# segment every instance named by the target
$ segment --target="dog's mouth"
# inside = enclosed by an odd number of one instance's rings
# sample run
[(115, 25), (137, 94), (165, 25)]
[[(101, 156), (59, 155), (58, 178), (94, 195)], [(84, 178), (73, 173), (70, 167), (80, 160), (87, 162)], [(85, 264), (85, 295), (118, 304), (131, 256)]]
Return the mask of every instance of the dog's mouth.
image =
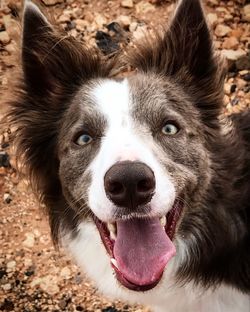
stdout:
[(176, 226), (182, 212), (183, 204), (178, 201), (176, 201), (171, 209), (166, 216), (160, 218), (156, 217), (148, 218), (133, 218), (126, 220), (119, 220), (114, 223), (105, 223), (94, 217), (94, 220), (99, 231), (101, 238), (110, 257), (112, 266), (116, 274), (117, 280), (124, 286), (129, 289), (136, 291), (145, 291), (154, 288), (160, 281), (166, 266), (172, 257), (176, 254), (176, 250), (172, 241), (174, 237)]

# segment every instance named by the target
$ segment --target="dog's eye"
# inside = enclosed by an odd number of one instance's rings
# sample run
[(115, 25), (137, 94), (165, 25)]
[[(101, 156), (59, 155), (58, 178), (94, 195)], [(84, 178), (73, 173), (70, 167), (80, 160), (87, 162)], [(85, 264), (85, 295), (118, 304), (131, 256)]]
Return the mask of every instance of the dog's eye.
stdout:
[(163, 126), (162, 131), (162, 133), (166, 135), (174, 135), (178, 133), (179, 132), (179, 128), (174, 124), (170, 122), (168, 122)]
[(83, 134), (81, 135), (77, 138), (76, 143), (77, 144), (81, 146), (87, 145), (87, 144), (91, 143), (93, 139), (90, 135), (86, 134)]

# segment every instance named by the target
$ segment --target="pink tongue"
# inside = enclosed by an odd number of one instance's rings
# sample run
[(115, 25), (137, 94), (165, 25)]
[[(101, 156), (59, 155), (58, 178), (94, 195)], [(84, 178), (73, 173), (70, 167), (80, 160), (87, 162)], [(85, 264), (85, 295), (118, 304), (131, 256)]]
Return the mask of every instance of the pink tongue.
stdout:
[(148, 219), (135, 219), (117, 222), (117, 238), (114, 247), (114, 256), (117, 262), (119, 270), (125, 278), (133, 284), (142, 286), (152, 284), (160, 279), (164, 269), (169, 260), (174, 256), (176, 251), (175, 247), (167, 235), (158, 218), (152, 218)]

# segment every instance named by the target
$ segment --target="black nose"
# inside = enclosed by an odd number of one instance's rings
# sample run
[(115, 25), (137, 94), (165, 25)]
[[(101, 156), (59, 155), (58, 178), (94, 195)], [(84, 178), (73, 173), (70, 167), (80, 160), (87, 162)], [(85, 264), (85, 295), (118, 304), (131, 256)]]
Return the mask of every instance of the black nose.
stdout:
[(143, 163), (139, 162), (124, 161), (116, 164), (111, 167), (106, 173), (104, 179), (104, 185), (106, 194), (109, 199), (116, 205), (120, 207), (124, 207), (133, 210), (140, 205), (144, 205), (150, 201), (153, 195), (155, 188), (155, 179), (153, 171), (149, 167)]

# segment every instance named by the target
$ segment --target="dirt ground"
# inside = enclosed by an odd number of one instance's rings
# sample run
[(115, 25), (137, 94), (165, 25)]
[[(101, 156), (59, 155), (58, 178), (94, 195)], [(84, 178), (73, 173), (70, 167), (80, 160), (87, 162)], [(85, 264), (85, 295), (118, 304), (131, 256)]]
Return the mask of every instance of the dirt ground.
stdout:
[[(56, 251), (51, 243), (47, 221), (25, 180), (19, 178), (15, 170), (13, 153), (9, 141), (12, 133), (8, 128), (1, 126), (0, 131), (0, 311), (16, 311), (20, 312), (47, 311), (94, 311), (98, 312), (133, 311), (148, 311), (140, 307), (134, 307), (118, 302), (113, 302), (100, 296), (92, 284), (79, 270), (62, 251)], [(96, 0), (45, 0), (44, 8), (56, 23), (83, 42), (93, 45), (98, 45), (106, 54), (113, 53), (120, 45), (120, 41), (127, 37), (140, 38), (144, 31), (158, 25), (164, 25), (173, 9), (173, 1), (119, 0), (100, 1)], [(214, 34), (215, 48), (227, 58), (228, 74), (225, 83), (225, 113), (236, 113), (250, 107), (250, 7), (249, 0), (235, 0), (231, 1), (205, 0), (207, 17)], [(16, 56), (19, 50), (20, 26), (18, 16), (21, 12), (21, 1), (9, 0), (0, 0), (0, 115), (4, 110), (4, 103), (8, 87), (18, 63)], [(118, 32), (112, 30), (112, 24), (115, 20), (120, 26)], [(118, 42), (113, 40), (114, 34), (119, 38)], [(107, 32), (107, 24), (111, 31)]]

